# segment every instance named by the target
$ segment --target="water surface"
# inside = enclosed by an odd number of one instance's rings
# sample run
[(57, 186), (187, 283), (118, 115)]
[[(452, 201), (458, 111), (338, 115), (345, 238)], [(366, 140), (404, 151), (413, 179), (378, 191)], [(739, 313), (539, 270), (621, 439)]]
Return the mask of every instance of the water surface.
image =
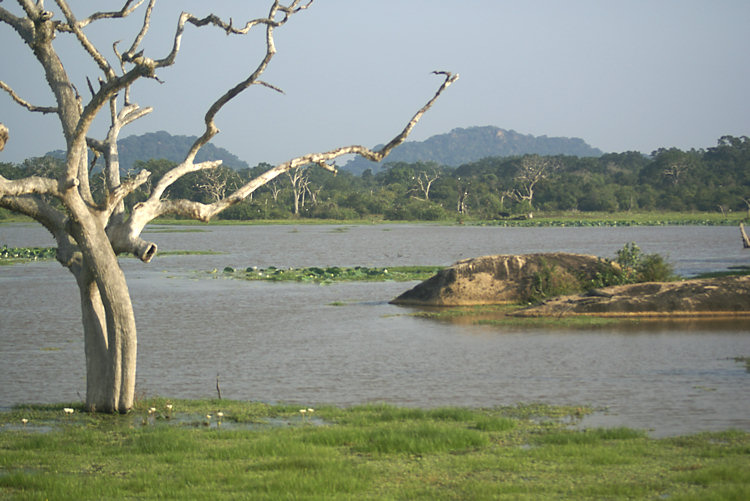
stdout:
[[(199, 272), (227, 266), (343, 266), (446, 265), (464, 258), (490, 254), (565, 251), (611, 257), (627, 242), (636, 241), (645, 253), (663, 253), (683, 276), (749, 263), (750, 255), (740, 245), (736, 227), (513, 228), (413, 225), (333, 226), (293, 226), (231, 226), (151, 227), (143, 236), (158, 243), (160, 250), (216, 250), (224, 254), (158, 257), (148, 266), (128, 257), (121, 260), (129, 280), (139, 329), (138, 390), (141, 394), (191, 398), (214, 397), (217, 374), (225, 398), (295, 403), (311, 406), (321, 403), (348, 405), (378, 401), (414, 406), (464, 405), (482, 407), (529, 402), (582, 405), (605, 409), (586, 421), (586, 425), (622, 425), (650, 429), (657, 436), (734, 427), (750, 431), (750, 373), (733, 358), (750, 355), (750, 327), (747, 320), (720, 322), (645, 322), (636, 326), (587, 329), (489, 327), (446, 323), (409, 316), (416, 309), (389, 305), (388, 301), (416, 283), (344, 283), (325, 286), (312, 284), (245, 282)], [(0, 407), (23, 402), (78, 401), (85, 393), (85, 374), (77, 288), (71, 275), (58, 264), (49, 262), (0, 267)], [(41, 226), (12, 224), (0, 226), (0, 246), (53, 245)]]

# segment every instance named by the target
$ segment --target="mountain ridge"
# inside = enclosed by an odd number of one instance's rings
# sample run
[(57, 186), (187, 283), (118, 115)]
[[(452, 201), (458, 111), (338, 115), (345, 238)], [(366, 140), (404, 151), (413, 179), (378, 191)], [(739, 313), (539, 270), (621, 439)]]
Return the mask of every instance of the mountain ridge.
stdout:
[[(197, 139), (198, 136), (174, 135), (162, 130), (138, 135), (131, 135), (118, 140), (118, 154), (120, 165), (120, 171), (125, 172), (131, 170), (137, 161), (147, 161), (153, 159), (165, 159), (178, 163), (183, 161), (187, 153)], [(226, 149), (208, 143), (198, 152), (195, 162), (201, 162), (215, 160), (222, 160), (224, 166), (237, 170), (250, 167), (247, 163)], [(47, 154), (58, 157), (64, 158), (65, 152), (58, 150)], [(102, 167), (101, 158), (96, 167)]]
[[(581, 138), (535, 136), (493, 126), (475, 126), (466, 128), (454, 128), (450, 132), (431, 136), (423, 141), (408, 141), (395, 148), (383, 162), (374, 163), (358, 157), (345, 164), (342, 168), (359, 175), (367, 169), (374, 170), (386, 163), (404, 162), (408, 163), (421, 162), (435, 162), (441, 165), (455, 167), (487, 157), (504, 157), (528, 154), (551, 155), (566, 155), (584, 157), (597, 157), (603, 155), (603, 151), (589, 145)], [(377, 145), (377, 149), (384, 145)]]
[[(367, 169), (375, 170), (387, 163), (397, 163), (434, 162), (444, 166), (455, 167), (489, 157), (504, 157), (528, 154), (551, 155), (564, 155), (584, 157), (597, 157), (603, 155), (602, 151), (589, 145), (581, 138), (535, 136), (493, 126), (476, 126), (465, 128), (455, 128), (447, 133), (434, 135), (423, 141), (408, 141), (395, 148), (383, 162), (375, 163), (356, 156), (340, 168), (359, 176)], [(197, 138), (196, 136), (174, 135), (162, 130), (138, 135), (130, 135), (118, 141), (120, 167), (122, 172), (130, 171), (137, 161), (147, 161), (151, 159), (165, 159), (175, 162), (181, 162)], [(237, 170), (248, 168), (249, 164), (224, 148), (208, 143), (198, 153), (196, 161), (222, 160), (224, 166)], [(64, 151), (55, 151), (48, 154), (64, 159)], [(379, 144), (376, 149), (383, 147)]]

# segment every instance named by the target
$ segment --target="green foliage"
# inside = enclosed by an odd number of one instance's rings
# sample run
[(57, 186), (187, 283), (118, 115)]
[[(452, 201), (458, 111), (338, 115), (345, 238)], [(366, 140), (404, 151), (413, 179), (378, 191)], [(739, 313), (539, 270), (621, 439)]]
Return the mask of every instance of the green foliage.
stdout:
[(675, 279), (673, 268), (660, 254), (643, 254), (641, 250), (635, 242), (630, 242), (617, 252), (616, 262), (620, 265), (623, 271), (623, 278), (621, 283), (634, 283), (654, 281), (669, 281)]
[(551, 266), (542, 260), (542, 265), (539, 271), (534, 272), (531, 278), (532, 283), (528, 293), (522, 300), (523, 302), (536, 303), (548, 298), (564, 295), (574, 294), (583, 290), (583, 284), (579, 278), (553, 265)]
[(3, 245), (0, 249), (0, 264), (6, 264), (18, 262), (45, 260), (54, 259), (56, 256), (56, 248), (52, 247), (34, 247), (16, 248)]
[[(401, 408), (379, 403), (346, 408), (322, 406), (308, 412), (313, 416), (301, 415), (299, 406), (220, 400), (191, 401), (156, 398), (141, 400), (129, 415), (86, 414), (76, 405), (73, 414), (64, 414), (64, 405), (24, 406), (0, 413), (0, 498), (11, 499), (329, 499), (746, 499), (750, 494), (750, 434), (736, 430), (651, 440), (644, 431), (625, 428), (572, 429), (590, 409), (531, 404), (485, 409), (451, 408), (425, 409)], [(221, 425), (217, 419), (219, 410), (225, 414)]]
[[(735, 224), (750, 214), (750, 138), (723, 136), (716, 147), (700, 150), (659, 149), (649, 156), (636, 152), (613, 153), (592, 157), (580, 152), (569, 151), (570, 155), (549, 155), (550, 151), (561, 149), (535, 150), (536, 155), (518, 155), (523, 148), (500, 154), (488, 151), (477, 160), (453, 164), (439, 159), (448, 157), (451, 151), (440, 151), (435, 161), (407, 163), (393, 156), (382, 168), (369, 168), (359, 177), (343, 169), (335, 175), (317, 166), (307, 167), (305, 199), (298, 215), (293, 215), (293, 199), (291, 181), (284, 175), (257, 189), (249, 199), (226, 209), (218, 218), (233, 220), (277, 220), (297, 218), (339, 220), (356, 219), (445, 221), (460, 217), (462, 221), (493, 221), (502, 226), (533, 226), (544, 224), (572, 226), (638, 224), (664, 224), (668, 222), (661, 214), (645, 221), (640, 214), (646, 211), (704, 212), (689, 221), (682, 217), (680, 224)], [(246, 168), (225, 155), (225, 165), (213, 171), (191, 173), (174, 183), (164, 195), (172, 199), (182, 198), (207, 203), (271, 168), (268, 163)], [(157, 150), (148, 161), (149, 150), (134, 160), (131, 176), (143, 169), (153, 172), (151, 178), (125, 200), (127, 209), (145, 199), (153, 186), (177, 161), (177, 153), (185, 148), (184, 137), (177, 144)], [(54, 175), (62, 168), (61, 160), (52, 156), (29, 159), (18, 165), (0, 162), (0, 175), (12, 179), (33, 175)], [(522, 165), (530, 159), (555, 166), (534, 185), (533, 199), (528, 199)], [(540, 209), (546, 213), (569, 211), (579, 217), (550, 218), (539, 224)], [(96, 200), (103, 197), (100, 175), (92, 179)], [(609, 221), (614, 213), (627, 213), (630, 217)], [(601, 214), (597, 223), (590, 222), (589, 215), (595, 212)], [(476, 141), (457, 133), (459, 141)], [(156, 144), (163, 139), (156, 133)], [(480, 140), (473, 148), (478, 151)]]

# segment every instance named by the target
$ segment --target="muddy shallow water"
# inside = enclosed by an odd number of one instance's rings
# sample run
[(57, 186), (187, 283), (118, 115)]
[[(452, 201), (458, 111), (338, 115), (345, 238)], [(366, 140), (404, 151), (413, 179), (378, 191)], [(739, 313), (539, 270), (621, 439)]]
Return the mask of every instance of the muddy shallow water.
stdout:
[[(191, 398), (214, 397), (217, 374), (225, 398), (297, 403), (313, 406), (320, 403), (347, 405), (376, 401), (427, 407), (450, 405), (489, 406), (541, 401), (556, 404), (589, 405), (606, 410), (586, 419), (585, 425), (621, 425), (651, 429), (656, 436), (733, 427), (750, 430), (750, 373), (734, 357), (750, 356), (750, 321), (645, 322), (636, 326), (576, 330), (553, 328), (510, 328), (444, 323), (408, 315), (416, 309), (389, 305), (388, 301), (416, 283), (347, 283), (328, 285), (246, 282), (221, 278), (221, 274), (196, 273), (226, 266), (387, 266), (417, 264), (446, 265), (459, 259), (489, 254), (564, 251), (611, 257), (627, 242), (636, 241), (645, 252), (665, 254), (683, 276), (750, 263), (750, 254), (741, 248), (736, 227), (508, 228), (415, 225), (152, 227), (144, 236), (157, 242), (162, 250), (212, 250), (225, 252), (219, 255), (162, 256), (147, 266), (129, 258), (121, 261), (129, 279), (139, 330), (138, 391), (144, 394)], [(69, 273), (54, 262), (0, 267), (0, 407), (22, 402), (77, 401), (85, 391), (84, 359), (76, 285)], [(51, 240), (39, 226), (0, 225), (0, 246), (53, 245)]]

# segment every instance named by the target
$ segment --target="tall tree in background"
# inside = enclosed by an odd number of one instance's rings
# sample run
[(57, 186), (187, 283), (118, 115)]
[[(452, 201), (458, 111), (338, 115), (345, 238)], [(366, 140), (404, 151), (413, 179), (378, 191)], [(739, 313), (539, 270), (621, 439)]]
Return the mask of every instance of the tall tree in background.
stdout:
[(555, 159), (534, 154), (525, 156), (521, 160), (519, 171), (515, 178), (518, 187), (514, 191), (514, 195), (519, 202), (524, 201), (528, 203), (529, 208), (533, 208), (533, 199), (536, 187), (538, 184), (560, 168), (560, 164)]
[[(184, 11), (180, 16), (171, 51), (161, 57), (147, 53), (141, 44), (150, 27), (155, 0), (148, 0), (141, 25), (130, 46), (120, 53), (119, 43), (112, 44), (115, 66), (86, 34), (86, 29), (97, 22), (115, 22), (133, 14), (145, 1), (126, 0), (120, 11), (96, 12), (84, 18), (74, 14), (66, 0), (56, 0), (57, 12), (45, 10), (43, 0), (17, 0), (18, 8), (0, 7), (0, 21), (19, 35), (43, 69), (55, 103), (51, 106), (38, 106), (27, 101), (8, 83), (0, 80), (0, 86), (17, 103), (32, 112), (54, 114), (59, 119), (66, 142), (65, 166), (57, 177), (39, 176), (10, 180), (0, 176), (0, 206), (33, 217), (51, 233), (57, 244), (57, 260), (75, 276), (80, 292), (87, 370), (86, 407), (106, 412), (124, 412), (132, 408), (135, 388), (136, 354), (136, 327), (129, 289), (116, 255), (129, 253), (148, 263), (157, 252), (157, 245), (141, 238), (142, 229), (154, 218), (168, 214), (206, 221), (231, 205), (236, 204), (279, 175), (313, 163), (332, 171), (331, 160), (345, 154), (357, 154), (375, 162), (380, 161), (409, 135), (414, 126), (445, 89), (459, 77), (446, 72), (435, 72), (444, 79), (433, 97), (413, 117), (403, 130), (381, 149), (375, 151), (356, 145), (301, 156), (273, 167), (210, 204), (183, 199), (170, 200), (164, 196), (169, 187), (186, 174), (218, 168), (220, 161), (195, 163), (196, 154), (219, 132), (214, 120), (221, 109), (253, 84), (279, 90), (260, 79), (276, 52), (273, 32), (312, 4), (312, 0), (273, 1), (266, 17), (256, 18), (239, 27), (212, 14), (200, 18)], [(158, 71), (176, 63), (183, 35), (188, 26), (222, 29), (227, 35), (244, 35), (257, 27), (265, 30), (265, 53), (243, 81), (234, 83), (205, 112), (205, 129), (181, 161), (153, 183), (146, 199), (126, 213), (122, 199), (147, 183), (151, 174), (146, 169), (127, 179), (121, 180), (116, 142), (122, 128), (154, 110), (149, 107), (143, 108), (131, 100), (130, 87), (141, 78), (156, 79)], [(101, 74), (97, 85), (87, 79), (90, 97), (81, 96), (66, 68), (56, 37), (73, 37), (82, 51), (96, 64)], [(95, 201), (90, 184), (89, 149), (105, 160), (103, 201)], [(110, 125), (106, 138), (98, 139), (88, 136), (93, 121), (102, 112), (109, 113)]]

